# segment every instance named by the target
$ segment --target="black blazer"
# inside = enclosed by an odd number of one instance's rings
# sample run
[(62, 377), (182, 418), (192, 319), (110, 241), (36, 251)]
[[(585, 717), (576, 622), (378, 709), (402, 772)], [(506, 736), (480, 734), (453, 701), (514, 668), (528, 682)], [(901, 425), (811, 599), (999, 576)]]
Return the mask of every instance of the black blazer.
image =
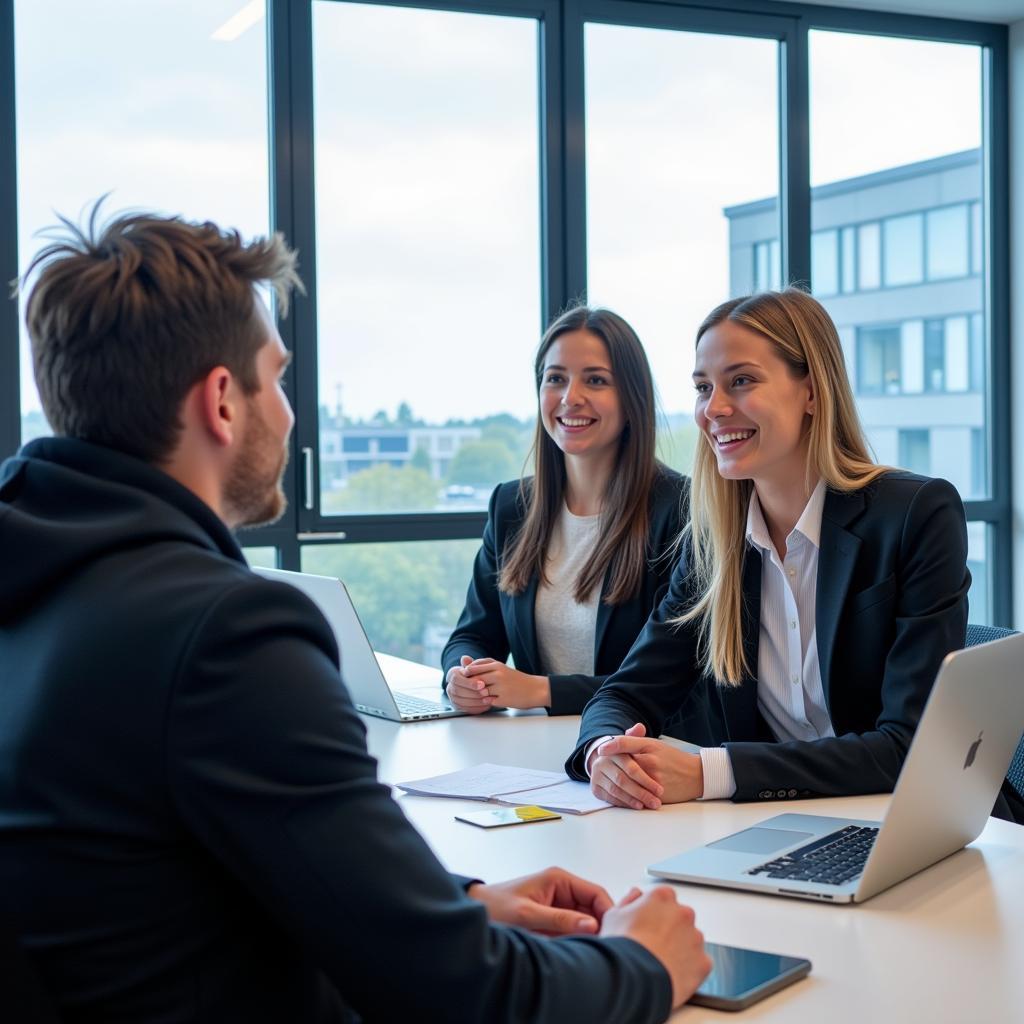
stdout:
[(669, 975), (643, 947), (629, 939), (545, 938), (488, 923), (485, 911), (439, 863), (377, 777), (362, 723), (339, 676), (336, 642), (322, 614), (299, 590), (252, 574), (232, 536), (206, 505), (170, 478), (137, 460), (82, 441), (38, 440), (0, 468), (0, 918), (14, 929), (66, 1021), (335, 1024), (356, 1021), (533, 1021), (556, 1024), (577, 1018), (654, 1022), (669, 1015)]
[[(598, 604), (594, 654), (595, 674), (550, 675), (540, 662), (536, 637), (534, 611), (538, 580), (533, 578), (523, 593), (513, 596), (498, 591), (497, 580), (503, 553), (521, 524), (526, 511), (519, 494), (519, 481), (500, 483), (491, 496), (481, 548), (477, 554), (464, 610), (441, 656), (444, 675), (466, 655), (472, 658), (490, 657), (503, 663), (511, 652), (517, 669), (529, 674), (549, 675), (552, 701), (550, 714), (579, 714), (601, 684), (620, 665), (668, 585), (674, 563), (670, 550), (686, 522), (689, 479), (663, 467), (651, 493), (647, 564), (637, 596), (618, 605)], [(608, 583), (607, 573), (602, 588), (602, 598)]]
[(585, 779), (584, 750), (591, 741), (642, 721), (653, 736), (685, 697), (699, 704), (700, 715), (690, 714), (690, 740), (705, 746), (726, 745), (737, 784), (734, 800), (741, 801), (886, 792), (893, 788), (942, 659), (948, 652), (964, 647), (969, 584), (965, 517), (961, 498), (949, 482), (893, 471), (853, 494), (828, 491), (823, 509), (816, 591), (816, 637), (824, 695), (836, 736), (812, 741), (776, 742), (757, 707), (757, 677), (762, 555), (748, 545), (743, 570), (745, 655), (752, 672), (736, 687), (721, 687), (698, 673), (694, 627), (673, 628), (667, 623), (696, 600), (685, 548), (667, 593), (624, 662), (585, 709), (577, 747), (565, 766), (572, 778)]

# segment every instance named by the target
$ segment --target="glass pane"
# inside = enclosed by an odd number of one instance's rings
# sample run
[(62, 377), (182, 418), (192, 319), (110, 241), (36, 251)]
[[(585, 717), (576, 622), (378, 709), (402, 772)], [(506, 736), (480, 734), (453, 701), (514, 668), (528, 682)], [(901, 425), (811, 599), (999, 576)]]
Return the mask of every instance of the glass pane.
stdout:
[[(813, 30), (810, 34), (812, 224), (814, 233), (841, 232), (841, 294), (832, 294), (832, 280), (812, 281), (838, 326), (854, 385), (861, 417), (878, 460), (950, 479), (965, 498), (987, 498), (990, 483), (986, 383), (989, 346), (982, 267), (986, 242), (983, 236), (983, 50), (977, 46)], [(847, 288), (846, 259), (857, 262), (856, 286)], [(855, 229), (856, 243), (845, 240)]]
[[(56, 223), (56, 211), (75, 221), (107, 192), (106, 215), (132, 208), (178, 214), (239, 229), (244, 236), (267, 233), (269, 226), (266, 37), (263, 15), (240, 22), (238, 0), (108, 0), (101, 5), (53, 0), (15, 0), (16, 102), (19, 266), (23, 269), (43, 243), (35, 233)], [(28, 341), (21, 328), (21, 395), (23, 440), (50, 432), (42, 415), (32, 375)]]
[(907, 216), (887, 219), (883, 224), (883, 252), (884, 284), (889, 287), (920, 282), (923, 276), (923, 229), (922, 218), (918, 213)]
[(278, 552), (276, 548), (271, 546), (257, 546), (255, 547), (243, 547), (242, 551), (251, 567), (270, 568), (278, 568)]
[(482, 508), (496, 482), (520, 476), (535, 417), (531, 357), (541, 331), (538, 27), (536, 20), (316, 0), (313, 12), (321, 509), (326, 513)]
[(374, 650), (437, 667), (439, 686), (441, 653), (463, 607), (479, 540), (323, 545), (304, 546), (301, 558), (302, 571), (339, 578), (345, 582)]
[(770, 40), (600, 24), (585, 25), (585, 62), (588, 297), (592, 303), (610, 306), (631, 322), (645, 344), (670, 426), (661, 452), (671, 465), (688, 471), (692, 442), (692, 374), (695, 329), (712, 307), (728, 297), (779, 286), (778, 139), (778, 43)]
[(968, 274), (970, 251), (968, 227), (968, 204), (952, 206), (929, 211), (926, 216), (927, 250), (927, 277), (931, 280), (964, 276)]
[(811, 238), (812, 281), (815, 295), (835, 295), (839, 290), (839, 261), (838, 234), (835, 230), (814, 232)]
[(971, 522), (967, 524), (968, 540), (968, 567), (972, 575), (972, 583), (968, 594), (969, 610), (969, 622), (979, 624), (992, 624), (991, 575), (989, 570), (991, 546), (990, 541), (990, 530), (987, 524), (982, 522)]

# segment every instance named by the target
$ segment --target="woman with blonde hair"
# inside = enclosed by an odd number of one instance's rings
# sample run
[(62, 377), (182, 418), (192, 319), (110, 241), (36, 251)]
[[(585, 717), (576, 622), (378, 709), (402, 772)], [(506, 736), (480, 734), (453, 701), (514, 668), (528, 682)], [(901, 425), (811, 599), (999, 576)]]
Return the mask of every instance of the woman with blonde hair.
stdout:
[(533, 447), (534, 475), (499, 485), (492, 494), (482, 545), (475, 562), (464, 611), (442, 655), (446, 692), (455, 707), (473, 715), (498, 707), (544, 707), (552, 714), (579, 713), (606, 677), (620, 665), (668, 583), (673, 564), (671, 549), (685, 521), (686, 479), (658, 462), (655, 453), (655, 405), (653, 381), (644, 348), (630, 325), (613, 311), (577, 306), (556, 317), (543, 336), (533, 364), (539, 407)]
[[(824, 307), (803, 291), (790, 289), (731, 300), (713, 310), (697, 332), (695, 420), (701, 432), (692, 481), (691, 515), (669, 590), (621, 666), (587, 707), (567, 770), (610, 802), (636, 809), (692, 799), (764, 800), (891, 791), (940, 665), (947, 652), (964, 646), (969, 582), (964, 505), (951, 484), (873, 463), (857, 416), (837, 332)], [(654, 739), (684, 701), (697, 701), (701, 714), (689, 717), (690, 739), (701, 747), (690, 754)]]

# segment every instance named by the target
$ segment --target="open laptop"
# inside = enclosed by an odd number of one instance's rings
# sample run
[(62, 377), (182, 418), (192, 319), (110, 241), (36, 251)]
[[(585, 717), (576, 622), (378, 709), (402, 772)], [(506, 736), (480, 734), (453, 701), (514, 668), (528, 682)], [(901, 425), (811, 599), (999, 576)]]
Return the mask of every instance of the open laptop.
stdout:
[(381, 664), (372, 648), (357, 614), (349, 593), (341, 581), (335, 578), (282, 570), (257, 568), (255, 572), (268, 579), (289, 584), (301, 590), (317, 604), (333, 630), (341, 654), (343, 678), (357, 709), (365, 714), (398, 722), (411, 722), (459, 716), (465, 713), (454, 708), (442, 695), (439, 669), (437, 687), (419, 687), (420, 693), (409, 692), (410, 685), (423, 680), (403, 676), (400, 667), (393, 667), (397, 659), (387, 659), (389, 679), (385, 677)]
[(965, 847), (983, 830), (1024, 728), (1024, 633), (949, 654), (943, 662), (901, 772), (883, 823), (794, 813), (779, 815), (736, 833), (648, 867), (649, 873), (661, 878), (841, 903), (861, 902)]

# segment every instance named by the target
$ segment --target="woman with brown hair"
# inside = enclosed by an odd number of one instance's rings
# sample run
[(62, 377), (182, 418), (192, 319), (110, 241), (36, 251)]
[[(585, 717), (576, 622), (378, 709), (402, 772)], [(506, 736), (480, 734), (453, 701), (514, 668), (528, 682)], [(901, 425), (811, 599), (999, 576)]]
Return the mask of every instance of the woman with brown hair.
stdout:
[[(857, 416), (837, 332), (824, 307), (803, 291), (791, 289), (732, 300), (714, 309), (697, 331), (695, 419), (701, 433), (694, 469), (691, 514), (670, 588), (623, 664), (587, 708), (567, 770), (608, 801), (637, 809), (697, 798), (774, 799), (890, 791), (896, 780), (940, 664), (947, 653), (964, 646), (969, 582), (964, 507), (953, 485), (873, 463)], [(699, 754), (682, 752), (654, 739), (685, 700), (698, 706), (684, 737), (701, 745)]]
[[(559, 316), (546, 331), (534, 361), (539, 410), (533, 446), (534, 476), (499, 485), (492, 494), (487, 522), (463, 613), (442, 655), (446, 692), (456, 708), (477, 714), (494, 707), (545, 707), (552, 713), (579, 713), (608, 674), (615, 671), (644, 624), (671, 572), (670, 550), (685, 520), (686, 479), (658, 463), (655, 456), (655, 404), (652, 378), (644, 349), (628, 322), (608, 310), (577, 307)], [(505, 663), (511, 652), (515, 667)]]

